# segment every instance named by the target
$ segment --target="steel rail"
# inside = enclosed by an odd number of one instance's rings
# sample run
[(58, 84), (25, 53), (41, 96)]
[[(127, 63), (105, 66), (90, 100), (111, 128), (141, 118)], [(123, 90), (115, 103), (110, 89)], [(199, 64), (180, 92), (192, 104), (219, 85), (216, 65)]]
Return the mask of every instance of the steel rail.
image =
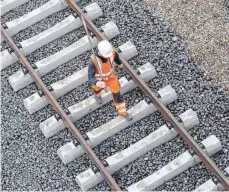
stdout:
[[(121, 59), (128, 74), (132, 77), (135, 82), (139, 87), (149, 98), (161, 113), (166, 119), (175, 129), (178, 133), (185, 141), (197, 154), (201, 160), (202, 160), (206, 167), (214, 173), (218, 178), (222, 184), (225, 188), (225, 189), (229, 191), (229, 181), (221, 171), (205, 152), (196, 142), (184, 128), (184, 126), (178, 122), (178, 121), (173, 114), (169, 111), (167, 107), (163, 105), (163, 103), (159, 100), (155, 94), (147, 85), (137, 74), (123, 57), (120, 56)], [(65, 0), (74, 12), (75, 11), (80, 17), (84, 17), (89, 29), (96, 35), (99, 40), (106, 40), (105, 36), (104, 36), (94, 24), (73, 0)]]
[(61, 116), (66, 126), (76, 138), (89, 157), (92, 161), (97, 167), (99, 169), (105, 180), (111, 189), (111, 190), (116, 191), (121, 191), (121, 190), (113, 178), (96, 155), (92, 149), (88, 144), (75, 126), (71, 121), (67, 114), (65, 112), (52, 94), (48, 89), (36, 72), (30, 64), (26, 58), (14, 42), (2, 25), (1, 26), (1, 31), (2, 33), (5, 37), (7, 41), (12, 48), (22, 64), (27, 69), (37, 85), (39, 89), (41, 89), (44, 93), (48, 101), (59, 115)]

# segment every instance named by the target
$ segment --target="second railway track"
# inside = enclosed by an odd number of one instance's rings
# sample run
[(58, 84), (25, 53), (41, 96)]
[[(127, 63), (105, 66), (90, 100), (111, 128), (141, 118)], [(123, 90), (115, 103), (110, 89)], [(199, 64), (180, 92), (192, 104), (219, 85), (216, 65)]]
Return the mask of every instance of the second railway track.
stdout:
[[(140, 90), (134, 91), (134, 89), (138, 84), (147, 94), (147, 89), (157, 87), (163, 76), (163, 69), (167, 70), (173, 68), (166, 58), (169, 54), (166, 50), (185, 52), (183, 46), (178, 44), (172, 49), (167, 46), (165, 48), (165, 52), (160, 53), (160, 57), (155, 58), (149, 55), (143, 45), (148, 45), (145, 41), (144, 37), (136, 35), (137, 39), (131, 38), (132, 43), (129, 41), (125, 44), (119, 47), (119, 52), (128, 60), (135, 56), (142, 49), (147, 53), (143, 56), (139, 56), (133, 60), (134, 68), (143, 79), (147, 82), (149, 81), (149, 87), (143, 86), (141, 80), (137, 78), (128, 64), (124, 62), (130, 76), (127, 76), (126, 73), (120, 73), (120, 75), (126, 76), (120, 79), (123, 93), (132, 92), (127, 94), (134, 97), (137, 99), (131, 101), (131, 97), (127, 102), (133, 104), (131, 109), (134, 114), (134, 121), (129, 124), (119, 117), (115, 117), (115, 113), (111, 111), (109, 105), (105, 105), (105, 109), (96, 110), (99, 106), (96, 105), (92, 97), (87, 98), (84, 96), (80, 98), (78, 104), (74, 104), (74, 99), (68, 103), (62, 103), (66, 101), (61, 101), (62, 106), (64, 106), (66, 114), (70, 113), (69, 116), (73, 122), (77, 121), (76, 126), (85, 137), (91, 147), (95, 147), (102, 142), (107, 150), (101, 149), (99, 145), (95, 150), (102, 160), (104, 167), (99, 169), (103, 169), (107, 182), (117, 190), (115, 180), (111, 181), (111, 177), (108, 172), (113, 173), (119, 171), (114, 177), (121, 186), (122, 189), (135, 190), (151, 190), (159, 189), (158, 187), (166, 181), (172, 179), (172, 177), (184, 171), (197, 164), (198, 160), (192, 150), (186, 152), (173, 163), (162, 168), (169, 160), (166, 155), (170, 156), (170, 160), (174, 159), (188, 148), (184, 145), (182, 148), (176, 147), (176, 156), (168, 154), (163, 150), (166, 146), (165, 141), (170, 140), (176, 137), (176, 133), (175, 129), (179, 131), (175, 125), (191, 129), (201, 124), (201, 115), (206, 115), (201, 111), (199, 112), (198, 105), (194, 105), (195, 107), (192, 112), (192, 105), (184, 105), (176, 114), (183, 123), (174, 122), (162, 106), (160, 105), (152, 94), (148, 92), (149, 97), (145, 97)], [(60, 74), (65, 72), (67, 66), (61, 67), (66, 62), (73, 62), (78, 59), (88, 60), (88, 53), (83, 53), (89, 50), (86, 37), (82, 38), (81, 33), (85, 34), (80, 28), (78, 33), (75, 31), (82, 26), (79, 15), (72, 14), (60, 23), (56, 23), (49, 29), (43, 30), (42, 34), (35, 34), (38, 35), (18, 42), (17, 46), (21, 49), (21, 54), (28, 55), (29, 60), (32, 60), (32, 66), (31, 70), (38, 70), (37, 79), (43, 76), (43, 79), (46, 85), (51, 85), (44, 91), (40, 90), (24, 100), (24, 106), (31, 114), (35, 113), (34, 116), (38, 115), (42, 118), (38, 118), (41, 130), (46, 137), (53, 137), (58, 140), (58, 136), (53, 136), (65, 128), (60, 116), (56, 115), (52, 112), (53, 116), (46, 120), (45, 119), (44, 111), (47, 115), (47, 109), (41, 109), (47, 105), (47, 99), (43, 96), (47, 90), (53, 93), (54, 98), (72, 97), (80, 97), (80, 94), (86, 92), (86, 96), (90, 96), (90, 88), (83, 89), (79, 87), (87, 81), (87, 77), (86, 68), (81, 68), (82, 71), (68, 72), (69, 77), (61, 78), (54, 78), (62, 81), (55, 82), (55, 80), (51, 80), (53, 70)], [(124, 18), (128, 20), (127, 16), (131, 16), (138, 21), (130, 20), (137, 25), (136, 29), (147, 37), (149, 34), (142, 32), (143, 26), (147, 26), (147, 22), (151, 19), (148, 8), (143, 7), (143, 23), (137, 19), (141, 13), (138, 14), (138, 8), (137, 3), (133, 2), (130, 4), (126, 4), (121, 17), (117, 19), (113, 14), (112, 17), (112, 22), (100, 26), (105, 36), (109, 39), (115, 38), (114, 44), (117, 45), (117, 40), (120, 31), (121, 35), (121, 42), (124, 42), (123, 39), (130, 36), (122, 32), (122, 30), (128, 30), (116, 21), (120, 21), (125, 23)], [(43, 5), (42, 12), (46, 10), (45, 14), (39, 14), (35, 10), (33, 15), (19, 19), (15, 22), (10, 22), (3, 26), (4, 28), (3, 33), (13, 36), (22, 30), (21, 34), (29, 28), (31, 24), (36, 26), (36, 22), (47, 19), (45, 18), (54, 13), (59, 15), (61, 10), (69, 9), (67, 3), (63, 1), (52, 0), (45, 5)], [(2, 51), (1, 65), (3, 75), (10, 73), (9, 81), (14, 90), (23, 93), (27, 86), (34, 87), (30, 85), (33, 81), (28, 72), (28, 69), (22, 68), (18, 71), (13, 68), (17, 59), (15, 52), (8, 48)], [(198, 138), (198, 143), (207, 138), (202, 144), (204, 149), (208, 151), (208, 155), (212, 155), (218, 152), (224, 150), (224, 154), (219, 154), (221, 163), (219, 162), (221, 170), (225, 170), (224, 174), (217, 168), (218, 173), (216, 174), (226, 188), (228, 187), (228, 179), (224, 176), (227, 172), (224, 162), (228, 163), (228, 150), (224, 143), (228, 143), (227, 139), (222, 140), (222, 134), (217, 137), (218, 132), (211, 131), (207, 126), (211, 133), (202, 135), (202, 130), (198, 136), (199, 129), (193, 132)], [(68, 135), (72, 141), (68, 143), (66, 141), (70, 139), (64, 135), (60, 136), (61, 143), (65, 146), (59, 145), (57, 153), (61, 159), (65, 164), (70, 163), (67, 167), (72, 166), (72, 169), (75, 170), (74, 166), (76, 161), (70, 162), (84, 154), (81, 146), (75, 141), (68, 132)], [(76, 177), (77, 184), (83, 189), (87, 190), (94, 186), (98, 183), (103, 180), (98, 171), (98, 166), (92, 165), (91, 168), (87, 166), (80, 171), (81, 168), (77, 168), (77, 172), (71, 172), (72, 176), (68, 177), (73, 179)], [(161, 101), (166, 105), (175, 102), (178, 106), (184, 104), (186, 99), (195, 99), (190, 97), (180, 99), (178, 87), (184, 90), (180, 92), (186, 91), (183, 87), (175, 84), (179, 83), (177, 76), (173, 79), (173, 86), (169, 85), (171, 80), (169, 79), (162, 83), (163, 85), (156, 95), (159, 96)], [(47, 59), (43, 54), (39, 60), (34, 55), (40, 55), (39, 51), (49, 48), (44, 48), (46, 44), (51, 45), (60, 38), (65, 39), (65, 35), (75, 38), (75, 32), (78, 38), (73, 45), (69, 44), (67, 48), (60, 48), (54, 51), (55, 55), (48, 53)], [(163, 22), (162, 26), (166, 29), (157, 26), (161, 21), (154, 17), (153, 23), (156, 27), (155, 34), (162, 30), (163, 32), (157, 37), (153, 53), (158, 56), (159, 52), (155, 48), (161, 48), (163, 40), (162, 36), (168, 34), (166, 37), (173, 43), (179, 41), (165, 25)], [(105, 8), (101, 5), (101, 9), (96, 3), (86, 6), (85, 11), (90, 19), (96, 19), (104, 15)], [(201, 75), (205, 73), (198, 71), (196, 72), (193, 65), (186, 67), (181, 61), (188, 63), (191, 59), (187, 56), (182, 56), (184, 57), (173, 64), (179, 65), (181, 71), (191, 67), (191, 71)], [(164, 152), (164, 159), (156, 169), (152, 164), (157, 164), (161, 159), (156, 160), (153, 156), (149, 158), (149, 154), (153, 154), (153, 151), (159, 148)], [(127, 169), (127, 175), (131, 170), (134, 174), (136, 171), (135, 179), (130, 182), (117, 174), (128, 167), (133, 167)], [(160, 119), (160, 114), (151, 114), (157, 110), (152, 104), (152, 100), (156, 107), (159, 107), (169, 121), (169, 124), (162, 126), (166, 121)], [(152, 169), (148, 169), (143, 163), (142, 168), (134, 166), (140, 162), (143, 154), (144, 161), (151, 164)], [(92, 23), (87, 23), (89, 28), (94, 32), (98, 39), (102, 38), (95, 30)], [(227, 112), (227, 108), (223, 109), (221, 117), (228, 122)], [(72, 3), (74, 1), (68, 1), (74, 11), (81, 13), (79, 9)], [(137, 140), (134, 135), (128, 136), (128, 132), (131, 132), (131, 128), (134, 128), (134, 134), (139, 135)], [(94, 189), (101, 190), (107, 189), (103, 184), (100, 184)], [(126, 14), (126, 10), (132, 9), (137, 13), (134, 16), (133, 13)], [(188, 77), (188, 81), (193, 82), (189, 75), (182, 74), (184, 79)], [(109, 95), (104, 97), (105, 104), (110, 101)], [(171, 111), (175, 111), (176, 106), (170, 105)], [(131, 81), (130, 75), (136, 81), (137, 85)], [(179, 71), (175, 70), (175, 75), (181, 75)], [(129, 30), (132, 30), (132, 23), (129, 23)], [(96, 37), (93, 37), (93, 43), (97, 43)], [(127, 138), (134, 137), (130, 143)], [(105, 21), (109, 21), (109, 11), (107, 17)], [(162, 62), (167, 62), (168, 66), (164, 66)], [(81, 125), (83, 127), (79, 127), (80, 120), (83, 119)], [(106, 125), (103, 125), (96, 120), (98, 119)], [(7, 72), (11, 67), (15, 74), (11, 71)], [(63, 96), (70, 91), (72, 92), (69, 95)], [(175, 147), (170, 143), (167, 147)], [(3, 49), (8, 45), (3, 43)], [(227, 96), (224, 105), (227, 106)], [(117, 2), (111, 2), (117, 6)], [(154, 38), (148, 37), (154, 42)], [(42, 184), (39, 183), (40, 187), (43, 189)], [(156, 127), (151, 130), (150, 126)], [(146, 124), (143, 122), (148, 118)], [(179, 140), (178, 144), (184, 142)], [(115, 153), (122, 150), (124, 150), (120, 153)], [(31, 89), (27, 88), (31, 94)], [(93, 131), (93, 127), (98, 129)], [(8, 142), (6, 137), (4, 142)], [(186, 141), (191, 142), (186, 137)], [(205, 163), (208, 167), (210, 163)], [(154, 181), (156, 175), (158, 179)], [(219, 189), (223, 189), (218, 184)], [(136, 34), (133, 30), (132, 35)], [(151, 162), (150, 158), (155, 159)], [(104, 168), (107, 167), (108, 173)], [(148, 26), (151, 32), (151, 26)], [(138, 45), (135, 48), (135, 42)], [(157, 120), (156, 123), (151, 120)], [(51, 142), (57, 143), (51, 139)], [(45, 170), (46, 166), (41, 168)], [(160, 78), (157, 77), (159, 72)], [(95, 156), (94, 160), (98, 161)], [(30, 20), (26, 21), (30, 16)], [(138, 42), (140, 38), (142, 42)], [(142, 63), (138, 63), (140, 59)], [(214, 134), (217, 136), (209, 136)], [(195, 140), (191, 141), (195, 144)], [(160, 170), (156, 172), (152, 170)], [(176, 184), (181, 182), (173, 182)], [(168, 42), (163, 42), (167, 45)], [(157, 66), (154, 66), (155, 61)], [(3, 114), (3, 119), (6, 117)], [(200, 182), (200, 179), (195, 182)], [(64, 189), (69, 191), (69, 188)], [(27, 96), (31, 95), (26, 93)], [(101, 21), (104, 21), (104, 17)], [(107, 113), (109, 110), (110, 114)], [(198, 111), (198, 113), (193, 112)]]

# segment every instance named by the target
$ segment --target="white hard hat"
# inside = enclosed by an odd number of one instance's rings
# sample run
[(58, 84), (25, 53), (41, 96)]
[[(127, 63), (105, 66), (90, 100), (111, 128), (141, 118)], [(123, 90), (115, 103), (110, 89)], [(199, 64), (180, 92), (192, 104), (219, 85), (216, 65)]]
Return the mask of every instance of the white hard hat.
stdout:
[(112, 56), (112, 47), (110, 43), (108, 42), (110, 41), (104, 40), (100, 42), (99, 41), (98, 48), (98, 49), (100, 53), (103, 57), (107, 58)]

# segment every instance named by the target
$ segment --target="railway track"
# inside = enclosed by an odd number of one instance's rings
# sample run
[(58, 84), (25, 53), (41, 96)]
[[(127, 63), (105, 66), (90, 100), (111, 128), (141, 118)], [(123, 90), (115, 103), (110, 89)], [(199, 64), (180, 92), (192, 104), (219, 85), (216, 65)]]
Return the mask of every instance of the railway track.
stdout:
[[(64, 109), (58, 104), (57, 99), (63, 96), (87, 81), (87, 68), (84, 68), (61, 80), (46, 86), (43, 82), (41, 78), (73, 58), (77, 57), (90, 50), (89, 44), (86, 36), (82, 37), (71, 45), (49, 56), (34, 63), (29, 63), (25, 56), (27, 56), (48, 43), (53, 41), (81, 27), (82, 23), (80, 17), (84, 17), (88, 28), (94, 33), (91, 37), (95, 47), (101, 39), (107, 39), (111, 40), (120, 34), (118, 27), (113, 21), (108, 22), (99, 29), (90, 21), (98, 18), (103, 15), (102, 8), (96, 2), (86, 6), (84, 12), (76, 5), (75, 1), (71, 0), (62, 1), (56, 0), (51, 0), (38, 9), (31, 12), (21, 18), (7, 22), (1, 26), (3, 37), (2, 41), (7, 40), (10, 47), (1, 52), (1, 70), (5, 70), (19, 60), (24, 66), (9, 77), (9, 82), (15, 92), (20, 90), (32, 83), (35, 82), (39, 90), (23, 100), (23, 104), (30, 114), (37, 112), (45, 107), (50, 103), (57, 113), (40, 123), (40, 129), (46, 138), (52, 137), (67, 127), (77, 140), (67, 143), (58, 149), (57, 154), (65, 165), (86, 153), (92, 161), (93, 165), (81, 173), (77, 173), (76, 178), (76, 182), (82, 190), (88, 190), (104, 180), (112, 190), (118, 191), (121, 189), (111, 175), (155, 148), (173, 139), (179, 134), (191, 148), (178, 156), (174, 160), (152, 174), (128, 186), (125, 186), (128, 191), (154, 190), (155, 189), (170, 179), (202, 161), (217, 177), (221, 184), (215, 185), (210, 181), (213, 190), (217, 188), (229, 190), (229, 181), (223, 173), (213, 162), (209, 157), (223, 149), (220, 140), (216, 136), (212, 135), (203, 140), (199, 146), (187, 131), (200, 123), (196, 113), (192, 109), (188, 109), (176, 118), (165, 106), (177, 101), (178, 96), (175, 90), (172, 86), (168, 85), (156, 92), (152, 91), (146, 83), (157, 77), (157, 71), (152, 64), (148, 62), (134, 70), (127, 62), (138, 54), (135, 46), (130, 40), (121, 45), (117, 49), (125, 66), (125, 70), (129, 75), (119, 79), (121, 86), (121, 90), (123, 94), (131, 91), (138, 87), (143, 91), (146, 97), (128, 110), (134, 115), (133, 121), (127, 122), (123, 117), (116, 117), (110, 121), (88, 132), (81, 134), (74, 124), (78, 120), (101, 107), (96, 104), (93, 96), (87, 98), (69, 107)], [(92, 149), (121, 131), (157, 111), (158, 110), (166, 120), (166, 124), (160, 127), (145, 137), (126, 148), (101, 160)], [(16, 44), (11, 37), (12, 36), (41, 20), (68, 7), (69, 6), (76, 13), (69, 16), (65, 19), (39, 34)], [(10, 4), (14, 1), (8, 1), (3, 3), (1, 8), (8, 11), (15, 8), (20, 4)], [(103, 94), (103, 105), (111, 101), (111, 97), (110, 92)], [(208, 189), (209, 185), (203, 185), (202, 188)]]

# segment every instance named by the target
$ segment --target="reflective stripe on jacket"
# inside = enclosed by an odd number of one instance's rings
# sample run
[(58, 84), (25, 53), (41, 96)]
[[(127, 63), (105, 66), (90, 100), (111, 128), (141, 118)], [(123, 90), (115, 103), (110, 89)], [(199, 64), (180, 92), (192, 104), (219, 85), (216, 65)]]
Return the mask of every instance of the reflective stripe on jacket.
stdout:
[[(115, 72), (113, 64), (115, 56), (115, 52), (116, 53), (114, 49), (112, 51), (112, 55), (109, 59), (108, 57), (105, 63), (101, 60), (101, 58), (96, 56), (96, 59), (94, 55), (91, 56), (91, 58), (94, 64), (96, 69), (95, 70), (95, 76), (97, 80), (108, 80), (108, 79), (113, 77), (115, 74)], [(97, 58), (98, 63), (96, 61)], [(101, 77), (102, 74), (102, 79)], [(98, 66), (96, 65), (98, 64)], [(100, 68), (100, 72), (99, 71)], [(101, 74), (99, 73), (101, 72)]]
[[(88, 69), (88, 80), (90, 85), (97, 84), (95, 83), (99, 80), (95, 77), (95, 74), (96, 68), (92, 59), (90, 59)], [(115, 52), (114, 62), (118, 65), (122, 64), (122, 61), (121, 61), (117, 52)], [(98, 55), (98, 49), (95, 50), (95, 55), (99, 58), (100, 58), (102, 62), (106, 63), (108, 59), (102, 57)]]

